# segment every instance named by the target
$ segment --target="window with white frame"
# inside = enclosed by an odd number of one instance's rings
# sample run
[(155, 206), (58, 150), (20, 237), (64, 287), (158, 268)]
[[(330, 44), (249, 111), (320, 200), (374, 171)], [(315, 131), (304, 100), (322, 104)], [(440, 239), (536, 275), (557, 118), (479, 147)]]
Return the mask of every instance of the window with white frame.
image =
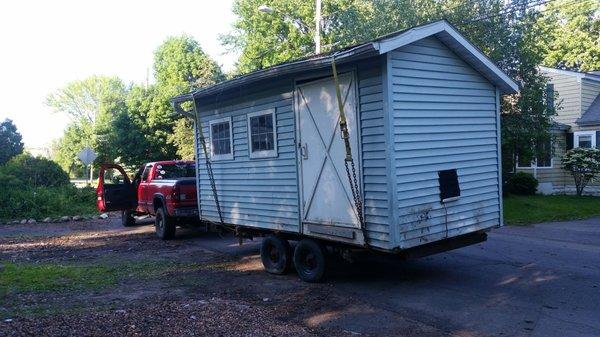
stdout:
[(553, 168), (552, 147), (552, 142), (553, 141), (549, 140), (545, 142), (540, 142), (538, 145), (537, 152), (534, 158), (529, 162), (517, 156), (517, 168)]
[(220, 118), (209, 122), (210, 129), (211, 151), (211, 159), (216, 161), (221, 160), (229, 160), (233, 159), (232, 130), (231, 117)]
[(277, 139), (276, 130), (275, 109), (269, 109), (248, 114), (248, 132), (249, 152), (250, 158), (258, 158), (277, 157)]
[(588, 148), (592, 148), (596, 147), (596, 131), (580, 131), (578, 132), (574, 132), (574, 147)]

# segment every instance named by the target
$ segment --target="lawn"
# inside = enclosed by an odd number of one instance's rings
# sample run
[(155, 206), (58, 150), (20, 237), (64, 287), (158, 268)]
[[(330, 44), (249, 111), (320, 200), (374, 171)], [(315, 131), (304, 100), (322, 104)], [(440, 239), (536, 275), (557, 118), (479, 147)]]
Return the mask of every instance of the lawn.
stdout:
[(544, 196), (540, 195), (532, 196), (515, 196), (511, 195), (503, 199), (504, 205), (504, 220), (505, 224), (514, 225), (521, 225), (552, 221), (559, 221), (581, 219), (589, 218), (595, 216), (600, 216), (600, 197), (584, 196), (583, 197), (558, 195), (554, 196)]

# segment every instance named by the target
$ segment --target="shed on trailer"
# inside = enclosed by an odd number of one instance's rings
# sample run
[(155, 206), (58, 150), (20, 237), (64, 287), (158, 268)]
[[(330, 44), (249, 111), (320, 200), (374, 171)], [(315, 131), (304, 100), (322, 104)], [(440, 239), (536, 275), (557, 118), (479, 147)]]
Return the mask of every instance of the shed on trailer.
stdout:
[[(196, 127), (199, 209), (201, 219), (219, 223), (220, 219), (214, 196), (218, 197), (223, 222), (240, 228), (333, 242), (385, 251), (402, 252), (418, 247), (437, 250), (436, 243), (452, 243), (440, 249), (452, 249), (460, 239), (502, 225), (502, 208), (499, 101), (502, 94), (517, 93), (518, 86), (448, 22), (439, 21), (403, 31), (328, 54), (321, 54), (260, 70), (171, 99), (176, 111), (194, 118)], [(363, 229), (345, 166), (345, 145), (340, 133), (340, 111), (336, 97), (336, 83), (332, 76), (332, 63), (335, 59), (349, 135), (349, 143), (355, 164), (357, 187), (364, 223)], [(212, 191), (207, 165), (212, 166), (216, 194)], [(180, 104), (193, 100), (195, 109), (186, 111)], [(207, 144), (208, 162), (202, 148), (202, 136)]]

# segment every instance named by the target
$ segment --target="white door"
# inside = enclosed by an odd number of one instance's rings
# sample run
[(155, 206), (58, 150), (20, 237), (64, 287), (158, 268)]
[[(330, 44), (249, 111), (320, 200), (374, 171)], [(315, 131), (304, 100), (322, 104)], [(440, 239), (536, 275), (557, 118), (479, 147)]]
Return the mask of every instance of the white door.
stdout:
[[(340, 116), (333, 77), (296, 86), (296, 95), (298, 122), (297, 137), (300, 150), (299, 154), (302, 218), (302, 222), (341, 226), (345, 227), (360, 228), (344, 163), (345, 155), (345, 145), (341, 136), (339, 124)], [(358, 179), (360, 179), (358, 151), (359, 147), (356, 114), (356, 99), (353, 76), (349, 74), (344, 74), (339, 76), (340, 85), (345, 112), (347, 119), (352, 153), (356, 166)]]

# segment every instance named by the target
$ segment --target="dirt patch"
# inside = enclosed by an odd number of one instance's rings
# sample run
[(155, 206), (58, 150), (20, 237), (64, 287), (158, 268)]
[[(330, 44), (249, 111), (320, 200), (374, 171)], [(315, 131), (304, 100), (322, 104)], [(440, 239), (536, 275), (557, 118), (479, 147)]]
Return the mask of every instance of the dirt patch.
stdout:
[[(369, 335), (370, 329), (353, 328), (364, 319), (373, 320), (370, 324), (380, 325), (378, 317), (403, 323), (397, 328), (410, 328), (408, 335), (437, 336), (441, 331), (409, 322), (394, 314), (382, 316), (372, 307), (336, 290), (331, 283), (307, 284), (300, 281), (296, 275), (275, 276), (264, 273), (257, 254), (258, 243), (231, 248), (235, 240), (192, 230), (178, 230), (177, 240), (163, 241), (156, 238), (151, 225), (122, 228), (118, 218), (95, 220), (74, 223), (1, 226), (0, 231), (0, 263), (8, 264), (4, 272), (13, 272), (13, 282), (37, 282), (35, 289), (0, 283), (0, 336), (163, 336), (350, 336), (361, 330), (361, 335)], [(61, 288), (61, 274), (76, 269), (67, 282)], [(36, 266), (49, 271), (47, 275), (37, 273)], [(52, 287), (43, 287), (52, 277)], [(106, 275), (98, 275), (98, 270), (106, 271)], [(386, 335), (381, 330), (372, 335)], [(17, 275), (22, 269), (28, 272)]]

